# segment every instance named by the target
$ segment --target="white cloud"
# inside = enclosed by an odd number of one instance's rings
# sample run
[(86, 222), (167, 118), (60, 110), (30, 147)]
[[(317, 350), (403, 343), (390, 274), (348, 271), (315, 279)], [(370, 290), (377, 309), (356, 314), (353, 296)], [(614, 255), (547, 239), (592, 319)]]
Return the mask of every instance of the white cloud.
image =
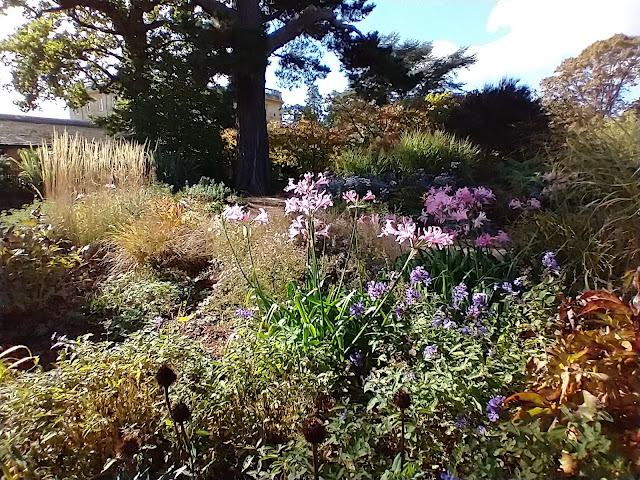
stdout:
[[(11, 71), (3, 65), (0, 68), (0, 113), (47, 117), (56, 118), (70, 118), (69, 112), (64, 102), (60, 101), (50, 101), (42, 102), (40, 109), (24, 113), (14, 103), (22, 97), (10, 87), (4, 87), (11, 83)], [(15, 32), (19, 27), (25, 23), (21, 9), (15, 8), (9, 8), (4, 15), (0, 13), (0, 40), (3, 40)]]
[(477, 88), (488, 82), (495, 82), (506, 75), (518, 78), (536, 88), (541, 79), (552, 74), (556, 67), (566, 58), (575, 56), (593, 42), (608, 38), (617, 33), (640, 35), (640, 3), (636, 0), (553, 0), (499, 0), (489, 16), (486, 27), (488, 32), (499, 34), (504, 31), (503, 35), (485, 44), (471, 46), (468, 52), (476, 54), (478, 61), (470, 69), (459, 74), (458, 79), (467, 84), (467, 88)]

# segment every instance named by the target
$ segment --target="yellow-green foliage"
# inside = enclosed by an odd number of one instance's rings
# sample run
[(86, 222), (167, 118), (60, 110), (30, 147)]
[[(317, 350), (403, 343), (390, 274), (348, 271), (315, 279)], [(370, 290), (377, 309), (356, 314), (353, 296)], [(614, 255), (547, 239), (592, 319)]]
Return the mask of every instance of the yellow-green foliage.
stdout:
[[(67, 479), (90, 478), (100, 473), (107, 462), (116, 457), (116, 447), (126, 433), (135, 433), (142, 444), (158, 445), (160, 456), (174, 454), (168, 441), (173, 435), (155, 378), (155, 373), (160, 365), (167, 363), (178, 372), (180, 385), (171, 397), (192, 403), (193, 387), (201, 388), (209, 382), (214, 363), (191, 342), (178, 336), (144, 332), (121, 344), (95, 343), (81, 338), (51, 371), (40, 371), (0, 377), (0, 416), (2, 423), (0, 438), (0, 461), (6, 478), (35, 479)], [(200, 413), (197, 409), (193, 414), (197, 422)]]
[(270, 223), (265, 226), (253, 226), (248, 237), (244, 235), (242, 227), (234, 224), (227, 224), (226, 233), (219, 219), (213, 219), (206, 227), (209, 237), (206, 249), (207, 254), (219, 262), (220, 272), (212, 294), (208, 300), (206, 308), (210, 310), (226, 309), (245, 304), (248, 284), (242, 273), (250, 277), (254, 265), (260, 287), (270, 295), (280, 298), (285, 295), (288, 282), (303, 279), (305, 272), (305, 253), (303, 249), (292, 242), (286, 232), (291, 220), (282, 213), (270, 211)]
[(617, 119), (604, 120), (593, 120), (588, 126), (572, 131), (567, 139), (567, 146), (553, 166), (557, 176), (548, 187), (551, 196), (552, 210), (523, 218), (516, 227), (513, 237), (538, 254), (550, 250), (558, 251), (561, 263), (575, 289), (587, 289), (610, 285), (610, 278), (620, 278), (623, 272), (638, 265), (640, 261), (640, 173), (638, 163), (638, 121), (635, 114), (629, 113)]
[(91, 141), (77, 137), (71, 137), (66, 133), (54, 137), (51, 147), (42, 149), (42, 174), (44, 195), (47, 201), (45, 211), (51, 224), (62, 234), (78, 244), (85, 244), (101, 238), (107, 233), (139, 213), (150, 195), (146, 187), (151, 181), (148, 168), (150, 156), (146, 147), (118, 140)]

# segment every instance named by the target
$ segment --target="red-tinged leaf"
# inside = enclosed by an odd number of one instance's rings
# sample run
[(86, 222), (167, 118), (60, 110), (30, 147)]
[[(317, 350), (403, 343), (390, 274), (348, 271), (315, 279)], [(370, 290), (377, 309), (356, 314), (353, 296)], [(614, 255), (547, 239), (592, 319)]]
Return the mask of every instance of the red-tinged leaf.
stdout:
[(579, 313), (582, 316), (594, 311), (603, 310), (613, 311), (617, 313), (621, 313), (627, 315), (632, 315), (633, 313), (630, 307), (626, 304), (620, 300), (614, 301), (607, 299), (591, 299), (587, 303)]
[(539, 406), (546, 407), (550, 405), (540, 394), (532, 392), (521, 392), (512, 395), (504, 400), (504, 404), (514, 401), (523, 402), (529, 402)]
[(584, 293), (579, 297), (580, 300), (587, 301), (593, 297), (609, 300), (616, 302), (622, 303), (616, 294), (612, 292), (604, 290), (592, 290)]

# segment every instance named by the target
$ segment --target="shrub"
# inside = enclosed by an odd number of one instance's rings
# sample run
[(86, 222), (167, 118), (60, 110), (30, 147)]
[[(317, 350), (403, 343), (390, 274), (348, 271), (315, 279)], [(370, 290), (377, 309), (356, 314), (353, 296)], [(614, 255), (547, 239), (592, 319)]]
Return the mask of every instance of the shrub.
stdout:
[[(118, 457), (118, 445), (128, 433), (138, 439), (141, 455), (140, 470), (152, 466), (154, 470), (161, 468), (168, 462), (183, 463), (176, 453), (177, 442), (171, 423), (162, 407), (163, 398), (155, 379), (156, 370), (163, 364), (171, 365), (179, 374), (179, 385), (171, 395), (173, 399), (179, 398), (193, 405), (193, 425), (202, 425), (201, 419), (208, 414), (194, 399), (204, 390), (212, 387), (213, 361), (202, 353), (196, 345), (181, 337), (146, 330), (117, 345), (108, 342), (94, 343), (85, 337), (74, 342), (62, 341), (62, 354), (54, 370), (19, 374), (0, 378), (0, 413), (4, 419), (0, 440), (0, 457), (4, 473), (16, 478), (44, 478), (71, 479), (125, 470), (126, 458)], [(196, 429), (187, 428), (192, 437)], [(194, 436), (194, 443), (204, 437)]]
[(333, 157), (334, 167), (336, 172), (342, 175), (348, 176), (355, 175), (368, 175), (376, 177), (395, 172), (396, 168), (393, 158), (382, 153), (376, 154), (361, 147), (347, 148), (340, 151), (341, 152)]
[(119, 333), (130, 332), (141, 328), (156, 317), (168, 318), (177, 312), (183, 302), (191, 292), (187, 284), (177, 282), (175, 279), (164, 278), (149, 269), (138, 272), (129, 272), (109, 277), (101, 286), (99, 292), (93, 295), (91, 306), (92, 310), (109, 319), (111, 329)]
[(441, 173), (451, 168), (452, 164), (459, 163), (468, 167), (476, 162), (480, 151), (477, 147), (466, 140), (458, 140), (453, 136), (437, 130), (433, 132), (424, 132), (415, 131), (403, 134), (399, 142), (390, 153), (396, 163), (399, 170), (406, 172), (412, 172), (419, 169), (423, 169), (431, 173)]
[(632, 113), (618, 119), (592, 122), (587, 128), (573, 132), (567, 139), (567, 148), (555, 163), (544, 192), (548, 192), (551, 209), (535, 214), (525, 213), (516, 224), (515, 235), (524, 255), (537, 259), (546, 251), (556, 251), (567, 275), (572, 292), (609, 285), (612, 278), (621, 278), (624, 271), (637, 266), (640, 262), (640, 238), (637, 234), (640, 229), (640, 172), (638, 165), (637, 117)]
[(0, 293), (0, 319), (9, 318), (13, 315), (22, 314), (33, 315), (47, 310), (51, 313), (52, 304), (63, 303), (73, 298), (74, 289), (73, 285), (74, 279), (70, 272), (82, 262), (76, 249), (64, 242), (57, 241), (52, 237), (50, 229), (44, 226), (0, 228)]

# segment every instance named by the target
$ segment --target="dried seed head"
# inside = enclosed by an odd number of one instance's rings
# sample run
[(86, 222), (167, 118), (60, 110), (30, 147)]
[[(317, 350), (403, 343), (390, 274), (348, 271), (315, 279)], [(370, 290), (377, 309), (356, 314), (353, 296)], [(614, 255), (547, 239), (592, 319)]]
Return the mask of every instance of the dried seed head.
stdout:
[(134, 456), (139, 450), (139, 444), (137, 435), (133, 434), (126, 434), (120, 441), (116, 447), (116, 456), (119, 458), (130, 458)]
[(184, 402), (180, 402), (171, 407), (171, 415), (173, 419), (176, 423), (184, 423), (190, 419), (191, 412), (188, 406)]
[(393, 397), (393, 402), (397, 408), (403, 410), (407, 408), (411, 405), (411, 398), (409, 394), (406, 390), (402, 389), (396, 392)]
[(310, 417), (303, 422), (303, 433), (305, 438), (309, 443), (314, 444), (319, 444), (323, 442), (326, 437), (326, 428), (323, 421), (314, 416)]
[(169, 367), (163, 364), (158, 370), (156, 374), (156, 379), (159, 385), (163, 388), (167, 389), (176, 381), (177, 377), (176, 373)]
[(329, 393), (323, 392), (318, 395), (315, 400), (315, 406), (316, 410), (320, 413), (324, 413), (328, 412), (336, 405), (336, 401)]

